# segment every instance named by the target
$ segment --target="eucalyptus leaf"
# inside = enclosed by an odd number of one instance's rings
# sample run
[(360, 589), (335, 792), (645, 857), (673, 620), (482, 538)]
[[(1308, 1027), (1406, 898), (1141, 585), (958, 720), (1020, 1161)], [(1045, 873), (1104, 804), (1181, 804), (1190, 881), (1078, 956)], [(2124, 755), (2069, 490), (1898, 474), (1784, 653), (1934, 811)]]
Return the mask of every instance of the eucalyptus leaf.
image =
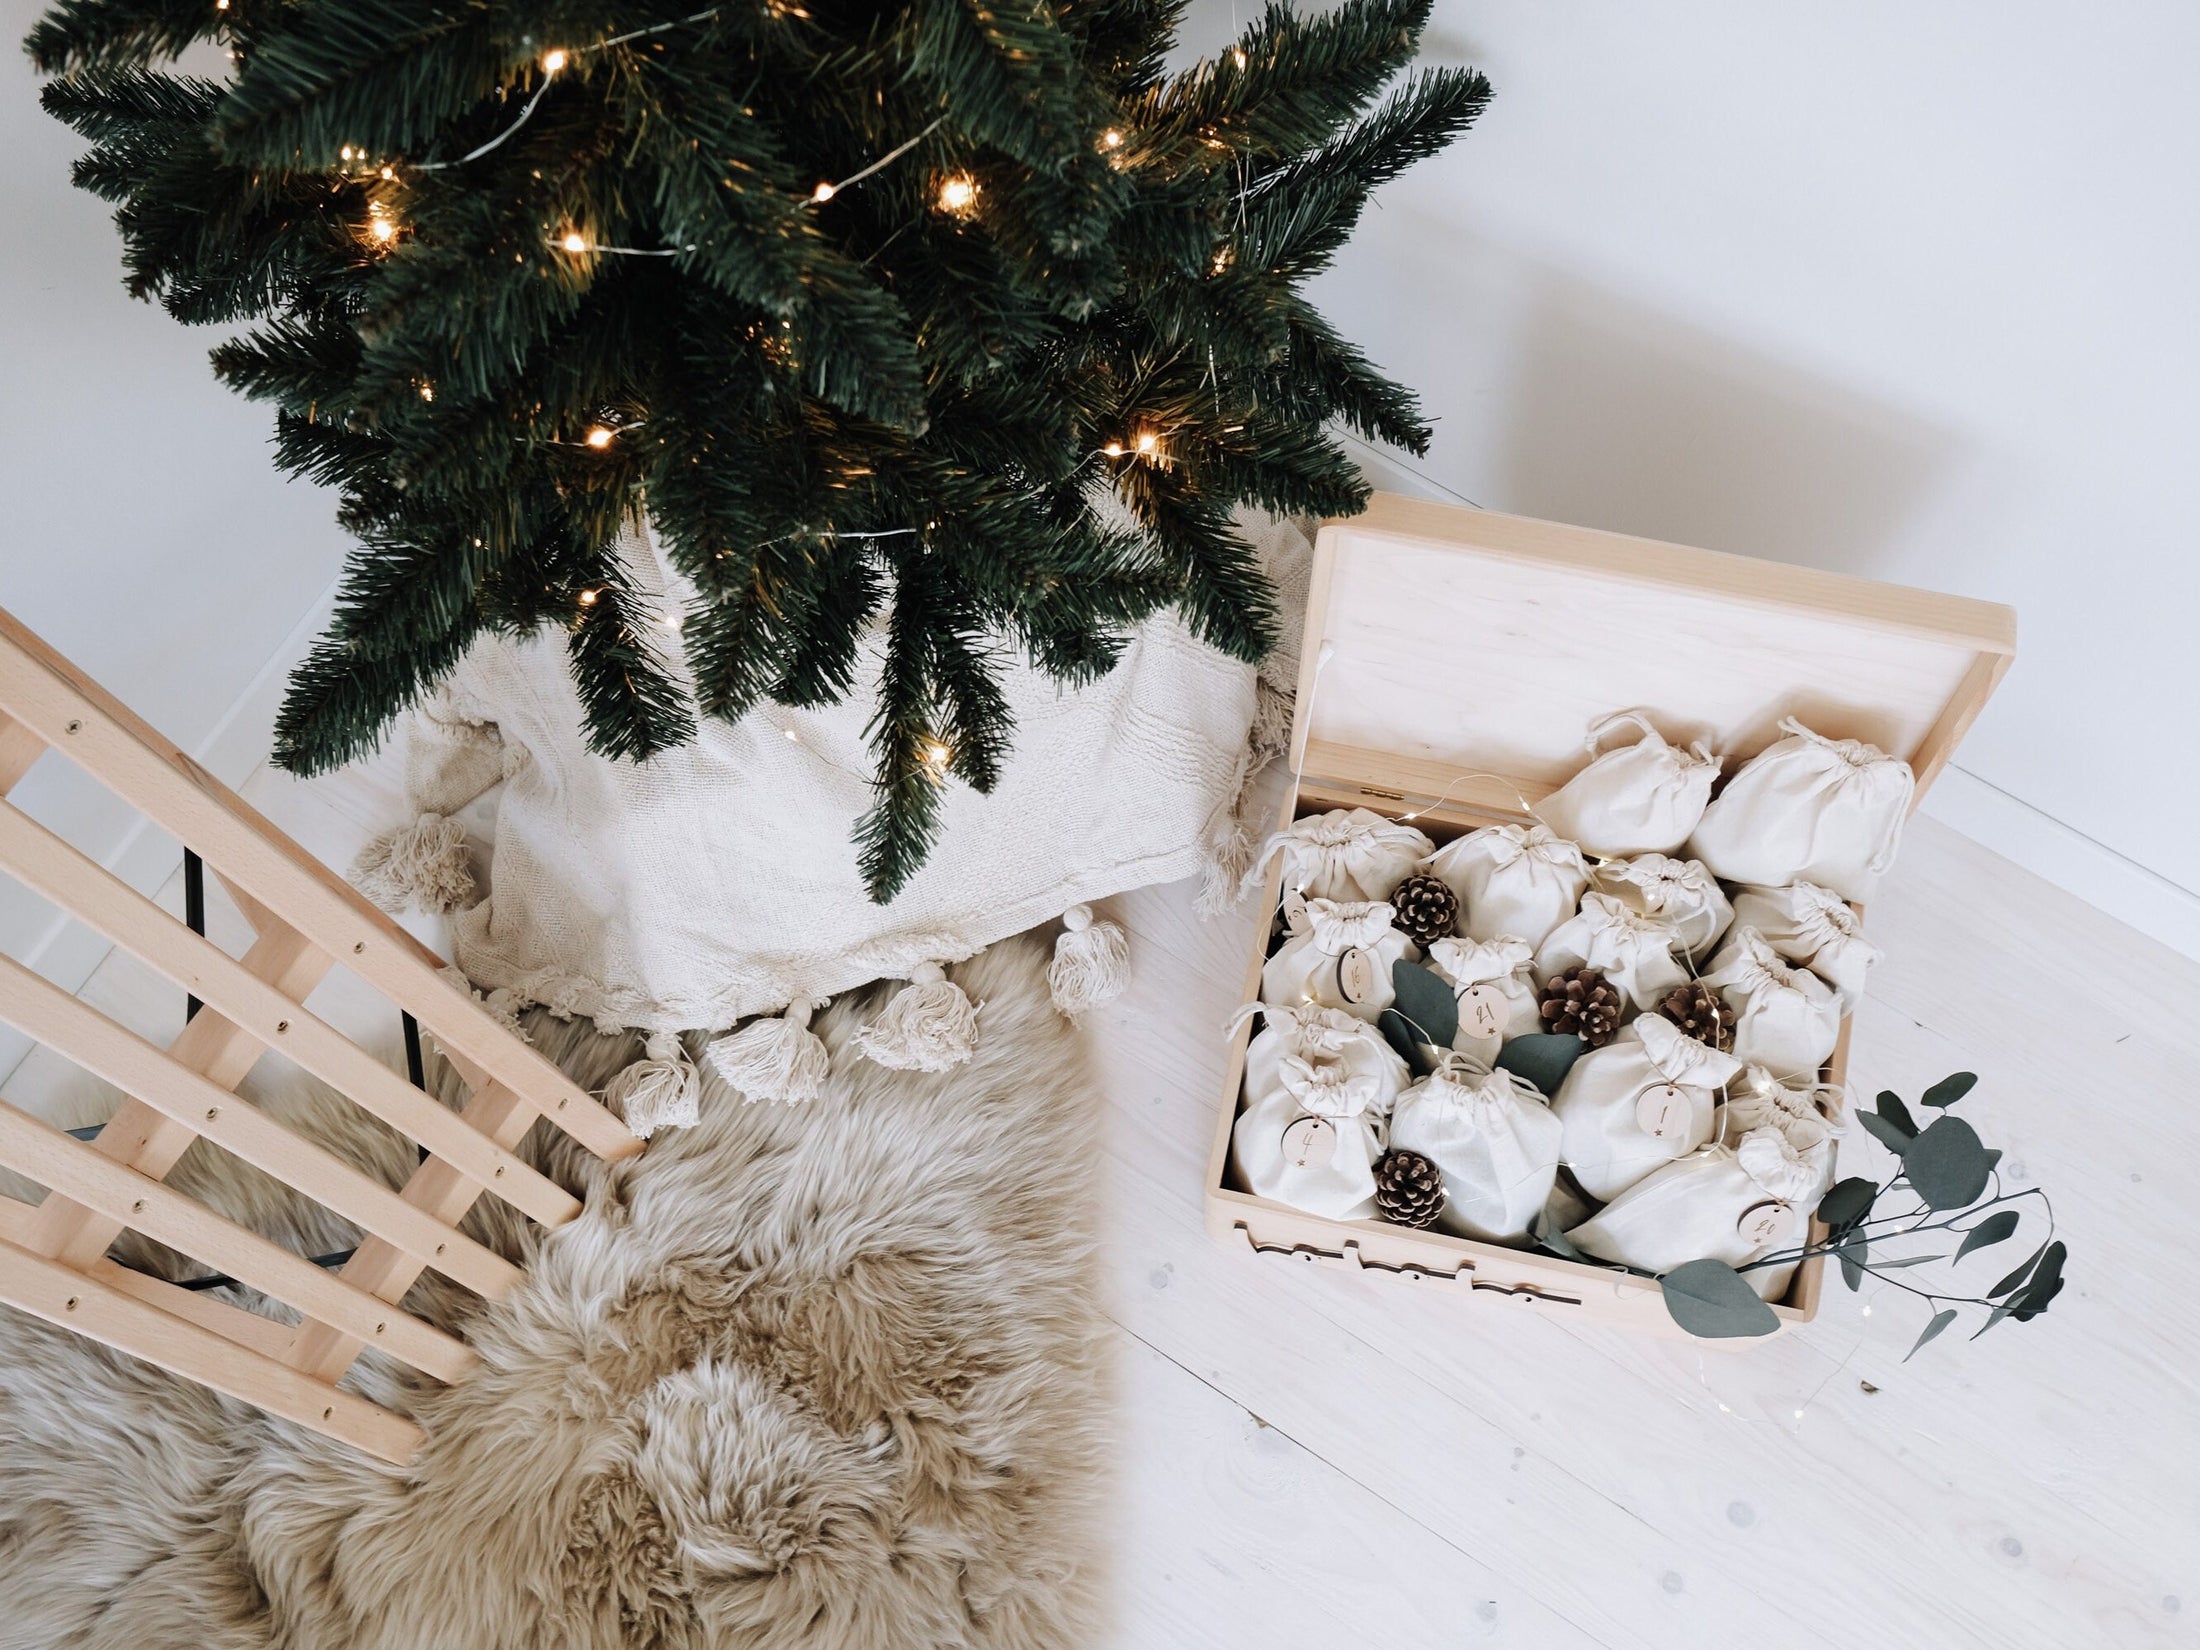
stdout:
[(1884, 1146), (1898, 1157), (1906, 1156), (1912, 1137), (1882, 1116), (1869, 1112), (1858, 1112), (1857, 1121)]
[(1914, 1138), (1919, 1133), (1918, 1128), (1900, 1097), (1892, 1091), (1881, 1091), (1876, 1098), (1876, 1109), (1879, 1116), (1907, 1136)]
[(1393, 1049), (1418, 1075), (1426, 1075), (1426, 1063), (1410, 1023), (1393, 1008), (1386, 1008), (1378, 1015), (1377, 1028)]
[(2025, 1282), (2035, 1266), (2045, 1255), (2047, 1247), (2044, 1243), (2026, 1261), (1986, 1292), (1987, 1298), (2001, 1297)]
[(1958, 1072), (1942, 1079), (1926, 1090), (1920, 1099), (1923, 1106), (1941, 1109), (1954, 1105), (1972, 1090), (1978, 1080), (1974, 1073)]
[(1863, 1262), (1868, 1252), (1866, 1243), (1861, 1238), (1849, 1240), (1833, 1251), (1841, 1269), (1844, 1281), (1852, 1292), (1859, 1290), (1865, 1275)]
[(1936, 1313), (1905, 1357), (1906, 1362), (1928, 1343), (1934, 1339), (1952, 1323), (1958, 1315), (1955, 1309), (1949, 1308)]
[(2005, 1209), (1995, 1212), (1967, 1232), (1954, 1257), (1958, 1262), (1971, 1252), (2006, 1240), (2018, 1228), (2019, 1216), (2015, 1210)]
[(2038, 1266), (2020, 1295), (2003, 1303), (2019, 1321), (2025, 1321), (2046, 1311), (2049, 1304), (2063, 1287), (2062, 1268), (2067, 1251), (2059, 1240), (2047, 1244)]
[(1877, 1184), (1872, 1178), (1859, 1176), (1844, 1179), (1834, 1185), (1821, 1199), (1817, 1216), (1830, 1227), (1838, 1228), (1849, 1224), (1869, 1212), (1877, 1195)]
[(1531, 1083), (1546, 1097), (1554, 1097), (1573, 1063), (1587, 1048), (1582, 1039), (1572, 1034), (1535, 1033), (1517, 1037), (1504, 1044), (1495, 1061), (1498, 1068), (1510, 1071)]
[(1980, 1329), (1973, 1334), (1971, 1339), (1975, 1340), (2006, 1318), (2015, 1315), (2012, 1307), (2005, 1303), (1994, 1307)]
[(1701, 1259), (1686, 1263), (1660, 1278), (1663, 1299), (1673, 1320), (1688, 1333), (1704, 1338), (1754, 1338), (1776, 1332), (1780, 1319), (1743, 1277), (1724, 1261)]
[(1590, 1257), (1573, 1244), (1556, 1222), (1550, 1220), (1547, 1209), (1537, 1215), (1534, 1232), (1535, 1239), (1541, 1246), (1563, 1258), (1580, 1261), (1591, 1261)]
[(1872, 1271), (1883, 1272), (1903, 1269), (1947, 1258), (1936, 1254), (1922, 1255), (1891, 1260), (1877, 1260), (1872, 1263)]
[(1912, 1190), (1934, 1211), (1961, 1209), (1977, 1201), (1986, 1190), (1995, 1159), (1983, 1145), (1974, 1129), (1964, 1120), (1943, 1114), (1912, 1142), (1904, 1157), (1904, 1173)]
[(1451, 987), (1429, 969), (1399, 957), (1393, 964), (1393, 983), (1396, 1011), (1414, 1028), (1418, 1038), (1441, 1049), (1452, 1048), (1458, 1027), (1457, 1002)]

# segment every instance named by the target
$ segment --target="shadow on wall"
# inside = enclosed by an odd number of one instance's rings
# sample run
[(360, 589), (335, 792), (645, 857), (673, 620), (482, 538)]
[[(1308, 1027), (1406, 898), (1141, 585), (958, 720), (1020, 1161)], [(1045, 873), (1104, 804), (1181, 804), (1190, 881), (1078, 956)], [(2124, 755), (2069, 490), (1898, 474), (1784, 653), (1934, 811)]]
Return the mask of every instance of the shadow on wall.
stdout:
[(1395, 210), (1369, 223), (1384, 258), (1357, 258), (1331, 276), (1316, 301), (1345, 316), (1375, 359), (1419, 388), (1438, 431), (1425, 471), (1490, 508), (1873, 577), (1884, 552), (1962, 456), (1951, 434), (1572, 275), (1473, 237), (1430, 215)]

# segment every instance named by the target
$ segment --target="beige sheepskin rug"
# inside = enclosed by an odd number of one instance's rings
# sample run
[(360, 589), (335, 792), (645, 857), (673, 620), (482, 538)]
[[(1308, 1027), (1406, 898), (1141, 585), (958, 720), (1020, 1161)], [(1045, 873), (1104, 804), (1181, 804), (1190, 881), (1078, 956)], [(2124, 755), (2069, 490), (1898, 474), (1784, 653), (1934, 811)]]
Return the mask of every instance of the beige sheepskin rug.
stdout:
[[(447, 1284), (415, 1291), (414, 1309), (467, 1335), (485, 1361), (454, 1390), (364, 1360), (353, 1381), (424, 1423), (429, 1441), (410, 1469), (396, 1469), (0, 1308), (0, 1645), (138, 1650), (394, 1650), (694, 1646), (819, 1650), (1044, 1650), (1090, 1643), (1095, 1632), (1106, 1368), (1092, 1239), (1097, 1114), (1072, 1032), (1050, 1007), (1039, 942), (1009, 941), (955, 971), (981, 1012), (978, 1055), (944, 1075), (888, 1071), (856, 1056), (850, 1039), (894, 987), (846, 996), (814, 1024), (835, 1055), (826, 1098), (805, 1107), (744, 1105), (706, 1075), (700, 1126), (659, 1136), (638, 1161), (592, 1175), (555, 1145), (540, 1162), (588, 1196), (587, 1213), (545, 1240), (486, 1198), (470, 1228), (531, 1266), (530, 1282), (493, 1310)], [(309, 1253), (347, 1245), (344, 1227), (201, 1146), (170, 1178)], [(411, 1149), (311, 1084), (292, 1079), (261, 1091), (262, 1102), (396, 1183)], [(534, 1014), (536, 1044), (593, 1089), (638, 1055), (637, 1042)]]

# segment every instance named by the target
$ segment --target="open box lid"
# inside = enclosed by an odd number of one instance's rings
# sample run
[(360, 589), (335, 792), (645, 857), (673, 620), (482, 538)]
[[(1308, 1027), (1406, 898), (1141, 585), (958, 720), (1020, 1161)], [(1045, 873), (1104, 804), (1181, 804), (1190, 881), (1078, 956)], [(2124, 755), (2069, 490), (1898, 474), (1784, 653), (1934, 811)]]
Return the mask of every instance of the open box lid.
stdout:
[(1581, 769), (1587, 726), (1614, 711), (1641, 708), (1670, 740), (1705, 739), (1734, 767), (1778, 738), (1781, 718), (1792, 715), (1828, 737), (1865, 739), (1911, 762), (1921, 798), (2005, 672), (2015, 652), (2015, 613), (2003, 605), (1865, 581), (1789, 565), (1379, 493), (1362, 516), (1325, 523), (1317, 535), (1292, 750), (1302, 795), (1331, 801), (1407, 798), (1449, 814), (1517, 813)]

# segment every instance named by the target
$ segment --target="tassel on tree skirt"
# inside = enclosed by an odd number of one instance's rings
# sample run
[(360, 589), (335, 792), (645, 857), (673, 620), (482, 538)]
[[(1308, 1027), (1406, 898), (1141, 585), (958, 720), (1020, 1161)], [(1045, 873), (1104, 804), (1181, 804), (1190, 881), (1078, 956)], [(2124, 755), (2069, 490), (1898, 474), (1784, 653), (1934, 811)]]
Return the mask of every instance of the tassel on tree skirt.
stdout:
[(439, 916), (473, 905), (477, 896), (464, 829), (456, 820), (425, 811), (411, 824), (387, 831), (367, 842), (351, 868), (349, 880), (381, 909), (396, 914), (416, 902), (421, 911)]
[(924, 963), (913, 972), (908, 983), (875, 1018), (856, 1033), (858, 1050), (879, 1065), (898, 1070), (945, 1071), (970, 1060), (977, 1043), (977, 1009), (960, 987), (947, 980), (939, 964)]
[(601, 1096), (636, 1137), (647, 1140), (659, 1129), (693, 1127), (699, 1120), (700, 1078), (677, 1032), (655, 1032), (648, 1036), (643, 1057), (614, 1075)]
[(1056, 1011), (1073, 1018), (1118, 998), (1127, 983), (1128, 943), (1124, 928), (1109, 920), (1096, 920), (1090, 906), (1081, 903), (1070, 908), (1063, 916), (1064, 932), (1057, 938), (1047, 978)]
[(789, 1006), (783, 1016), (753, 1020), (740, 1030), (709, 1043), (704, 1056), (714, 1074), (747, 1101), (805, 1103), (819, 1098), (830, 1070), (829, 1054), (823, 1043), (807, 1026), (817, 1004), (802, 998)]

